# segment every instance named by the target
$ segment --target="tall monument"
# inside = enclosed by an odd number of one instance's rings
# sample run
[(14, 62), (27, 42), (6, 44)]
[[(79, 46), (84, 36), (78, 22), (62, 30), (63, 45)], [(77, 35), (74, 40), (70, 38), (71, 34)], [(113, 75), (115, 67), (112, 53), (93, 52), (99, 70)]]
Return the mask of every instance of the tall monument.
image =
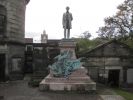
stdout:
[[(79, 90), (88, 91), (92, 91), (96, 90), (96, 83), (92, 81), (88, 75), (87, 74), (87, 69), (83, 67), (81, 62), (80, 61), (80, 57), (78, 60), (75, 53), (76, 43), (73, 39), (69, 39), (71, 26), (72, 16), (71, 12), (70, 14), (69, 11), (69, 7), (66, 7), (67, 11), (64, 15), (63, 13), (63, 19), (64, 35), (64, 39), (61, 40), (59, 44), (60, 52), (60, 54), (54, 58), (55, 62), (51, 65), (49, 65), (50, 72), (49, 75), (44, 78), (41, 82), (39, 86), (39, 89), (42, 91), (46, 90), (57, 91), (75, 91)], [(66, 30), (68, 31), (66, 34)], [(66, 36), (67, 34), (67, 38)]]

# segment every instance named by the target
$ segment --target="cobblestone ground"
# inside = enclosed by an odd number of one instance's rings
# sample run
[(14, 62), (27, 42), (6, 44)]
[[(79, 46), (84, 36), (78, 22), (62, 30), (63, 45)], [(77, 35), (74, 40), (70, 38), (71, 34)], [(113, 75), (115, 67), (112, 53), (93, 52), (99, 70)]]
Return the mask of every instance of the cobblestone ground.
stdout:
[(3, 83), (5, 84), (0, 84), (0, 100), (101, 100), (100, 97), (101, 96), (96, 95), (86, 94), (68, 93), (63, 93), (47, 92), (41, 92), (37, 89), (39, 88), (34, 88), (30, 87), (27, 85), (27, 81), (13, 81), (15, 82)]

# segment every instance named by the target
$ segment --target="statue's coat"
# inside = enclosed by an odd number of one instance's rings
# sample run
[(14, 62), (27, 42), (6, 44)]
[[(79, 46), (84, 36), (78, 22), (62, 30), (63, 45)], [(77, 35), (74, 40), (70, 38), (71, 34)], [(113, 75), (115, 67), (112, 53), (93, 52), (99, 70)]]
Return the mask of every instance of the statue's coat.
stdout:
[[(63, 28), (66, 29), (71, 29), (72, 27), (71, 21), (73, 20), (72, 14), (69, 12), (67, 12), (63, 14), (62, 25), (63, 23)], [(67, 20), (68, 22), (68, 28), (67, 25)], [(66, 17), (67, 15), (68, 13), (68, 18)]]

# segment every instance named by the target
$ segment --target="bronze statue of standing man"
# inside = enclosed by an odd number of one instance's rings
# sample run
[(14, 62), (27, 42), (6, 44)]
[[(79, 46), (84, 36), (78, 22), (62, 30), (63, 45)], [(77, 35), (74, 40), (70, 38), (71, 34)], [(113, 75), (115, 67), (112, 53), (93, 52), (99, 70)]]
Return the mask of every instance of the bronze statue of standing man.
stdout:
[(64, 33), (64, 37), (65, 39), (69, 39), (70, 37), (70, 30), (72, 27), (71, 21), (73, 20), (72, 14), (69, 12), (69, 9), (71, 8), (67, 7), (66, 8), (66, 13), (63, 14), (62, 25), (63, 23)]

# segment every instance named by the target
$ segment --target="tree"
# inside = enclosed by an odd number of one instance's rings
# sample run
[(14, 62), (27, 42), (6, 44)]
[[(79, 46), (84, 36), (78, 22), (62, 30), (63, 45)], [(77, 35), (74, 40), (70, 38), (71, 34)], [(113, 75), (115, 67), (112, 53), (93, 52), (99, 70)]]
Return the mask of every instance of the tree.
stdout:
[(133, 32), (133, 0), (125, 0), (123, 4), (122, 4), (117, 7), (118, 11), (115, 16), (105, 18), (104, 23), (105, 21), (105, 26), (99, 28), (98, 33), (99, 33), (99, 37), (111, 39), (114, 38), (118, 37), (116, 38), (120, 38), (123, 37), (121, 38), (128, 36), (132, 36)]
[(114, 28), (110, 26), (106, 26), (104, 27), (100, 27), (98, 31), (99, 34), (97, 35), (101, 38), (109, 39), (109, 40), (115, 37), (115, 35), (113, 31), (115, 31), (111, 28)]
[(90, 39), (91, 35), (92, 34), (88, 31), (84, 31), (86, 32), (82, 33), (81, 37), (80, 35), (81, 38)]

